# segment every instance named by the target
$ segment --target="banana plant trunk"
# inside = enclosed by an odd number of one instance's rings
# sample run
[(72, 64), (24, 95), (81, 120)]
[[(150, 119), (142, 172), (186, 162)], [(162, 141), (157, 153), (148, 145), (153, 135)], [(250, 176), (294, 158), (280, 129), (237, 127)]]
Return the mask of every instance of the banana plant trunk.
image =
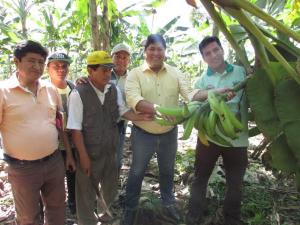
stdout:
[(97, 7), (96, 0), (89, 0), (89, 7), (90, 15), (91, 25), (92, 41), (92, 45), (94, 50), (101, 50), (101, 42), (99, 28), (98, 24), (97, 11)]
[(108, 4), (107, 0), (103, 0), (103, 7), (102, 16), (103, 14), (102, 21), (102, 28), (100, 30), (101, 35), (102, 39), (102, 46), (104, 50), (109, 50), (110, 44), (110, 30), (108, 14)]

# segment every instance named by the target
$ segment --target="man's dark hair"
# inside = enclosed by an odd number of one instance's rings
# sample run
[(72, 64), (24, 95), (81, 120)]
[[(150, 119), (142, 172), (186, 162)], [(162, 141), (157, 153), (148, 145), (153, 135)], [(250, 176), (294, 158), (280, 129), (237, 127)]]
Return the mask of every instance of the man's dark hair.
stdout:
[(21, 61), (22, 58), (28, 53), (33, 53), (40, 54), (46, 61), (46, 59), (48, 55), (48, 50), (41, 45), (40, 43), (29, 40), (27, 40), (17, 44), (15, 48), (13, 53), (16, 58)]
[(152, 34), (148, 36), (146, 41), (145, 44), (145, 51), (149, 45), (157, 43), (163, 44), (161, 45), (165, 48), (163, 49), (166, 49), (166, 43), (163, 37), (161, 36), (163, 35), (157, 34)]
[(209, 44), (213, 42), (215, 42), (222, 48), (223, 48), (220, 41), (218, 37), (214, 36), (208, 36), (206, 37), (200, 42), (199, 47), (200, 52), (203, 56), (203, 49)]

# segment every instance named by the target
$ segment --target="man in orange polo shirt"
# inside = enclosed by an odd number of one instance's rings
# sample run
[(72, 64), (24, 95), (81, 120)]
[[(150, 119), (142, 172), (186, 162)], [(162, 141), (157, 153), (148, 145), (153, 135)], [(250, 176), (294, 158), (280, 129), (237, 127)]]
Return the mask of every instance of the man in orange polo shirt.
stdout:
[(39, 79), (43, 73), (46, 59), (48, 53), (46, 49), (37, 42), (29, 41), (18, 43), (14, 51), (14, 61), (16, 65), (16, 74), (9, 79), (0, 83), (0, 130), (4, 152), (4, 158), (8, 164), (8, 178), (12, 188), (17, 216), (17, 224), (24, 225), (39, 225), (39, 201), (41, 195), (45, 209), (45, 224), (50, 225), (64, 225), (65, 210), (64, 165), (62, 157), (58, 149), (58, 132), (56, 124), (56, 117), (58, 110), (62, 108), (60, 96), (54, 87), (49, 83)]

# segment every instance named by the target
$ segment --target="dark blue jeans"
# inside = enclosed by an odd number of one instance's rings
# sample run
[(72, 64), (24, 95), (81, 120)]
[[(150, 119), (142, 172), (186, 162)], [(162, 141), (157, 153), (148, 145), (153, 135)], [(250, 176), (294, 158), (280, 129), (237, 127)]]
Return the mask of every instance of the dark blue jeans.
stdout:
[(165, 206), (171, 205), (175, 203), (175, 200), (173, 192), (173, 187), (174, 169), (175, 159), (177, 148), (177, 127), (166, 133), (162, 134), (152, 134), (145, 131), (133, 125), (132, 132), (132, 149), (133, 153), (132, 164), (130, 170), (126, 188), (125, 209), (129, 210), (133, 210), (137, 208), (141, 190), (142, 183), (144, 176), (146, 170), (150, 160), (154, 153), (156, 153), (158, 162), (159, 172), (159, 176), (160, 190), (162, 202)]

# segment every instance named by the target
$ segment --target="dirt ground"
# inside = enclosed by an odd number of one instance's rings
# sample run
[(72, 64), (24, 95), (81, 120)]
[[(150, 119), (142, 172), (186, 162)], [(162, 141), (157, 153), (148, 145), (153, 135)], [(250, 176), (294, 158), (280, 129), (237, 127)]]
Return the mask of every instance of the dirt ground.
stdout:
[[(141, 198), (140, 199), (140, 206), (136, 222), (139, 225), (175, 225), (176, 223), (166, 215), (160, 205), (159, 197), (158, 174), (156, 159), (154, 156), (150, 163), (143, 182)], [(178, 207), (184, 216), (186, 205), (189, 195), (188, 185), (192, 176), (193, 158), (188, 155), (192, 152), (196, 145), (197, 135), (194, 130), (189, 140), (185, 141), (178, 140), (178, 159), (186, 157), (181, 163), (177, 163), (176, 168), (174, 192), (177, 200)], [(113, 214), (113, 219), (108, 223), (99, 223), (105, 225), (119, 225), (120, 220), (122, 213), (122, 208), (125, 192), (124, 190), (131, 162), (130, 133), (130, 128), (127, 128), (127, 132), (124, 153), (124, 159), (119, 182), (119, 192), (113, 205), (111, 210)], [(15, 213), (10, 185), (7, 181), (7, 175), (5, 171), (5, 163), (0, 160), (0, 178), (3, 182), (3, 189), (0, 188), (0, 225), (12, 225), (15, 217)], [(214, 212), (202, 225), (218, 225), (222, 219), (221, 217), (218, 193), (218, 185), (213, 188), (208, 187), (208, 196), (217, 200), (213, 205), (212, 211)], [(245, 177), (246, 183), (257, 182), (262, 182), (259, 180), (268, 180), (271, 175), (260, 169), (255, 168), (253, 172), (247, 173)], [(217, 165), (210, 182), (219, 182), (224, 183), (224, 173), (221, 167)], [(66, 225), (77, 225), (76, 215), (72, 215), (66, 206)], [(255, 137), (250, 140), (250, 148), (255, 148), (261, 141), (262, 137)], [(186, 171), (180, 172), (180, 168), (181, 164), (187, 164), (183, 167)], [(179, 138), (182, 134), (182, 127), (179, 125)], [(286, 225), (299, 225), (300, 223), (286, 223)], [(263, 225), (272, 224), (270, 223), (260, 223)], [(300, 196), (296, 193), (294, 193), (296, 198)], [(279, 225), (282, 223), (271, 223), (275, 225)], [(300, 209), (296, 207), (291, 210), (296, 210)], [(259, 223), (248, 223), (251, 224), (261, 224)], [(185, 168), (191, 168), (188, 170)]]

